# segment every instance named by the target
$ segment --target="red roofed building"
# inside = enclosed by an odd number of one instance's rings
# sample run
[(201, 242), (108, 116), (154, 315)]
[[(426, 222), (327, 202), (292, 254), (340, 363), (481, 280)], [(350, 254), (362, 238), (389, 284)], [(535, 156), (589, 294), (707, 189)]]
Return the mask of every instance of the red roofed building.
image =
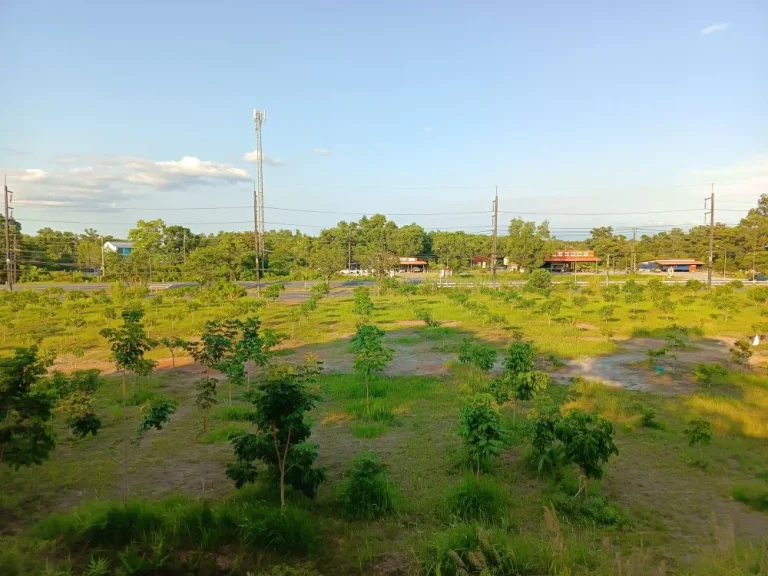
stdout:
[(400, 257), (398, 258), (400, 269), (409, 272), (419, 272), (424, 271), (429, 262), (414, 257)]
[(560, 272), (573, 271), (578, 264), (594, 263), (601, 262), (600, 258), (596, 257), (593, 250), (575, 249), (567, 249), (565, 250), (560, 250), (545, 259), (544, 268), (548, 269), (554, 272)]

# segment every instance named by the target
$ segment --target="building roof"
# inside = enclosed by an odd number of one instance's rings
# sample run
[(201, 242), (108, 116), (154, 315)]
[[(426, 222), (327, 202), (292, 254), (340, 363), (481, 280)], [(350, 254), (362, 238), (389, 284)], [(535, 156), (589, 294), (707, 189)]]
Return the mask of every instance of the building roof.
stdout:
[(399, 257), (399, 264), (404, 265), (427, 265), (427, 262), (414, 257)]
[(133, 244), (132, 242), (128, 241), (118, 241), (112, 240), (114, 241), (110, 241), (106, 242), (106, 244), (110, 244), (116, 247), (121, 248), (131, 248)]
[(699, 260), (695, 259), (664, 259), (660, 260), (655, 260), (655, 264), (663, 266), (680, 265), (693, 265), (702, 266), (703, 262)]
[(571, 262), (582, 263), (588, 262), (592, 263), (601, 261), (601, 259), (597, 257), (591, 256), (552, 256), (545, 259), (545, 262), (554, 263), (573, 263)]

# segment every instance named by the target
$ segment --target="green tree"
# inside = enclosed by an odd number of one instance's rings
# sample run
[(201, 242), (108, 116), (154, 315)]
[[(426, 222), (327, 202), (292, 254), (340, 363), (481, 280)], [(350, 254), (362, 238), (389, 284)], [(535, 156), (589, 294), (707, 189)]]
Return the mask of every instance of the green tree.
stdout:
[(347, 254), (342, 246), (334, 244), (319, 242), (314, 242), (309, 259), (309, 263), (312, 268), (317, 271), (326, 282), (329, 282), (332, 276), (345, 268), (347, 261)]
[(700, 364), (696, 365), (694, 373), (694, 379), (700, 384), (707, 387), (707, 389), (711, 389), (712, 385), (726, 377), (728, 372), (724, 367), (719, 364), (712, 363), (710, 364)]
[(493, 400), (491, 396), (484, 394), (475, 397), (470, 404), (462, 407), (460, 415), (460, 427), (458, 433), (463, 440), (471, 460), (475, 462), (477, 479), (480, 475), (481, 464), (489, 458), (499, 456), (508, 441), (508, 435), (501, 425), (498, 412), (493, 406)]
[(552, 284), (552, 274), (547, 270), (541, 268), (537, 268), (530, 273), (527, 283), (527, 287), (536, 290), (547, 290), (551, 288)]
[(537, 226), (535, 222), (526, 222), (519, 218), (515, 218), (510, 221), (506, 243), (506, 256), (519, 264), (525, 271), (531, 271), (542, 266), (546, 257), (552, 252), (554, 245), (550, 235), (548, 222), (544, 222)]
[(555, 425), (555, 436), (562, 442), (566, 461), (577, 464), (587, 478), (601, 478), (603, 474), (603, 466), (612, 454), (618, 455), (619, 452), (613, 441), (613, 426), (608, 420), (577, 409), (570, 412)]
[(354, 372), (363, 379), (365, 385), (366, 411), (370, 415), (369, 392), (369, 384), (372, 379), (383, 374), (385, 367), (393, 358), (393, 351), (383, 345), (384, 331), (372, 325), (360, 324), (350, 342), (351, 348), (355, 355), (353, 366)]
[(709, 420), (702, 418), (695, 418), (688, 421), (684, 433), (690, 447), (698, 445), (699, 449), (699, 462), (703, 461), (703, 446), (711, 443), (712, 439), (712, 426)]
[(322, 367), (316, 358), (308, 357), (302, 366), (279, 365), (271, 367), (264, 382), (260, 383), (249, 398), (255, 407), (253, 421), (258, 432), (241, 434), (231, 439), (237, 461), (228, 467), (226, 473), (238, 488), (249, 482), (254, 482), (257, 476), (256, 461), (260, 461), (269, 466), (280, 488), (281, 509), (285, 510), (285, 486), (288, 484), (314, 498), (317, 487), (325, 478), (325, 470), (312, 467), (317, 457), (317, 446), (307, 442), (311, 434), (311, 423), (306, 416), (320, 397), (308, 388), (315, 383)]
[(126, 372), (132, 373), (134, 377), (149, 374), (154, 366), (155, 362), (144, 358), (144, 354), (155, 346), (156, 342), (147, 336), (141, 321), (145, 313), (138, 307), (128, 308), (122, 312), (123, 325), (118, 328), (106, 328), (101, 330), (100, 334), (109, 341), (112, 359), (115, 363), (117, 370), (122, 373), (122, 396), (126, 398)]
[(262, 290), (262, 296), (269, 302), (276, 301), (279, 297), (281, 292), (285, 290), (285, 285), (282, 283), (275, 283), (269, 285)]
[(38, 357), (38, 349), (34, 347), (16, 349), (13, 356), (0, 359), (0, 463), (5, 463), (15, 469), (34, 464), (41, 465), (55, 447), (55, 436), (50, 424), (55, 401), (51, 395), (35, 390), (35, 385), (46, 371), (47, 363)]
[(211, 369), (221, 370), (231, 376), (235, 372), (230, 368), (235, 356), (236, 337), (242, 324), (237, 320), (225, 320), (223, 321), (207, 321), (204, 326), (204, 330), (199, 341), (190, 343), (187, 349), (196, 361), (204, 366), (204, 376), (196, 384), (197, 393), (196, 404), (202, 415), (202, 422), (201, 435), (208, 432), (208, 418), (210, 410), (217, 402), (217, 389), (218, 379), (211, 376)]
[(547, 299), (543, 302), (539, 308), (540, 312), (546, 315), (548, 319), (548, 324), (551, 325), (552, 318), (556, 316), (560, 313), (564, 300), (561, 298), (556, 296)]
[(189, 345), (189, 343), (183, 339), (177, 336), (167, 336), (169, 337), (164, 337), (159, 340), (159, 343), (168, 349), (172, 357), (172, 368), (175, 368), (175, 364), (176, 350), (182, 350), (186, 349)]
[(370, 316), (374, 309), (374, 305), (370, 297), (369, 289), (365, 287), (357, 287), (354, 292), (354, 303), (352, 311), (355, 314), (359, 317), (359, 323), (364, 323)]

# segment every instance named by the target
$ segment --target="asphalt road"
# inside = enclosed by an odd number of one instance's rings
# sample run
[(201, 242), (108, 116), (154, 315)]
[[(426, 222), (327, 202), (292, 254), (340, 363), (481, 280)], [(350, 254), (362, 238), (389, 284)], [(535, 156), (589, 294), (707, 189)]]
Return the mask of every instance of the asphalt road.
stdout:
[[(109, 289), (109, 283), (46, 283), (42, 284), (16, 284), (15, 289), (43, 290), (58, 287), (66, 291), (96, 291)], [(287, 300), (296, 299), (289, 294), (301, 294), (303, 289), (308, 290), (319, 281), (263, 281), (260, 286), (264, 287), (271, 284), (282, 283), (291, 290), (281, 293), (281, 299)], [(346, 288), (351, 290), (359, 286), (375, 286), (375, 280), (350, 279), (341, 281), (336, 280), (330, 282), (331, 289)], [(151, 291), (159, 291), (177, 288), (198, 286), (193, 282), (171, 282), (169, 283), (153, 283), (148, 286)], [(647, 278), (657, 278), (668, 284), (684, 283), (692, 277), (678, 274), (672, 281), (661, 275), (648, 275)], [(475, 285), (470, 280), (465, 281), (447, 281), (440, 283), (442, 287), (469, 286)], [(254, 281), (235, 282), (247, 289), (255, 289), (258, 284)], [(570, 282), (573, 276), (563, 275), (554, 277), (555, 282)], [(713, 285), (720, 285), (729, 283), (734, 279), (713, 278)], [(497, 285), (503, 284), (520, 286), (525, 284), (526, 280), (516, 280), (508, 282), (498, 282)], [(405, 282), (418, 284), (424, 282), (423, 278), (406, 278)], [(589, 280), (578, 280), (577, 285), (589, 285)], [(768, 281), (762, 281), (754, 284), (768, 286)], [(492, 282), (481, 282), (480, 285), (492, 286)], [(608, 282), (622, 284), (624, 280)], [(0, 285), (0, 289), (7, 289), (6, 285)], [(746, 286), (754, 283), (745, 281)], [(601, 276), (601, 282), (606, 282)]]

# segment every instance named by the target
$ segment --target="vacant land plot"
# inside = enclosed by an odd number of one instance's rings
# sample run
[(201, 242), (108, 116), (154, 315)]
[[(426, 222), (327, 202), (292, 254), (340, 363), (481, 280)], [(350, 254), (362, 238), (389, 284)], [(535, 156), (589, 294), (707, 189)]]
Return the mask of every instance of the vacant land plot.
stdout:
[[(673, 288), (653, 283), (620, 289), (598, 285), (474, 290), (390, 287), (388, 294), (371, 295), (373, 310), (365, 310), (355, 295), (326, 299), (320, 290), (310, 303), (261, 302), (231, 286), (170, 292), (159, 297), (115, 286), (109, 293), (2, 294), (0, 309), (0, 353), (9, 358), (19, 346), (39, 346), (39, 354), (56, 353), (52, 371), (102, 370), (91, 408), (102, 423), (97, 433), (79, 438), (68, 428), (61, 401), (53, 423), (58, 445), (40, 465), (0, 468), (0, 574), (275, 574), (768, 574), (768, 387), (763, 346), (739, 348), (733, 344), (764, 330), (765, 296), (736, 286), (705, 293), (695, 284)], [(236, 488), (226, 471), (236, 460), (231, 439), (254, 430), (258, 405), (253, 392), (270, 379), (270, 365), (303, 366), (307, 355), (319, 357), (323, 371), (305, 385), (318, 396), (309, 413), (317, 466), (326, 472), (313, 498), (289, 486), (283, 513), (272, 467), (259, 463), (244, 488)], [(121, 313), (139, 306), (145, 311), (140, 321), (150, 339), (197, 341), (212, 330), (206, 322), (259, 317), (259, 335), (274, 334), (267, 361), (248, 362), (243, 378), (209, 370), (207, 376), (219, 378), (206, 405), (199, 401), (207, 357), (159, 344), (146, 354), (158, 363), (149, 374), (123, 377), (100, 330), (122, 326)], [(545, 462), (535, 448), (543, 426), (551, 420), (553, 436), (566, 423), (558, 418), (580, 411), (609, 422), (618, 454), (610, 454), (597, 475), (567, 457), (570, 443)], [(459, 431), (464, 413), (479, 398), (487, 398), (505, 439), (497, 456), (475, 460)], [(509, 345), (532, 343), (536, 373), (550, 374), (553, 383), (529, 396), (498, 396), (498, 388), (510, 374)], [(350, 343), (363, 325), (383, 329), (382, 345), (392, 353), (379, 374), (365, 375)], [(134, 441), (137, 424), (165, 398), (176, 406), (167, 423)], [(711, 434), (692, 441), (691, 422), (700, 422)], [(466, 350), (492, 350), (482, 368)]]

